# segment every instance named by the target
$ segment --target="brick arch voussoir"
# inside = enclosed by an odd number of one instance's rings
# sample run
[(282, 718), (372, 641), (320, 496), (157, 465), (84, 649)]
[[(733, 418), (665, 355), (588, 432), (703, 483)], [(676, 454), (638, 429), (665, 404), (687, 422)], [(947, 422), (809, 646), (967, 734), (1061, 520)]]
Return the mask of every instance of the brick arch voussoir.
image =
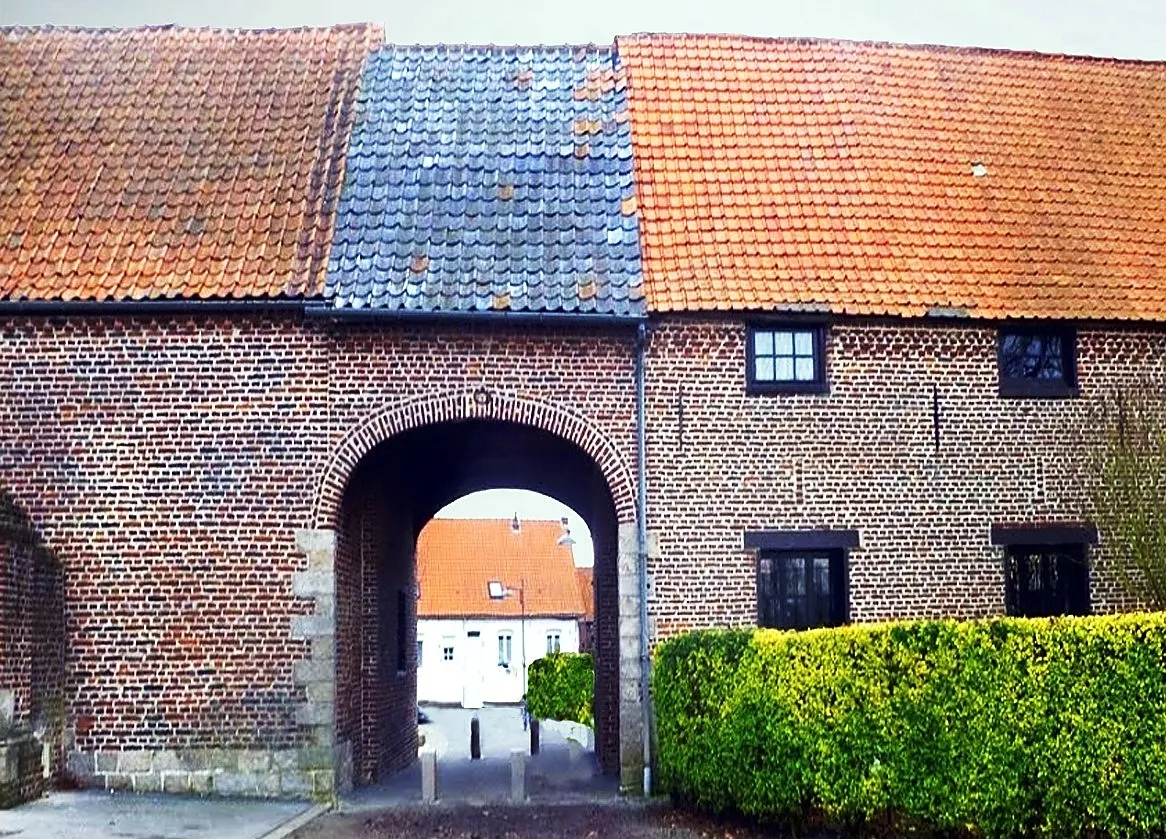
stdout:
[(385, 406), (367, 417), (348, 432), (330, 456), (318, 481), (313, 517), (316, 528), (334, 528), (349, 477), (366, 454), (393, 436), (414, 428), (449, 421), (484, 419), (512, 422), (541, 429), (579, 446), (590, 456), (605, 479), (615, 505), (618, 521), (623, 523), (635, 520), (634, 481), (628, 464), (608, 437), (588, 418), (552, 404), (518, 396), (491, 394), (486, 398), (472, 391), (459, 392), (421, 398)]

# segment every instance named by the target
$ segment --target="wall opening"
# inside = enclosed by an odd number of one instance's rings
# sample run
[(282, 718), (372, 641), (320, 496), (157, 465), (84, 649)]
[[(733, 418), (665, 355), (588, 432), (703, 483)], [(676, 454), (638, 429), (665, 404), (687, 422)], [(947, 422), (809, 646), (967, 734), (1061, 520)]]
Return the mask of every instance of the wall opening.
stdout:
[[(471, 493), (445, 506), (421, 531), (416, 552), (419, 591), (417, 641), (418, 700), (423, 713), (421, 732), (438, 752), (439, 760), (453, 763), (470, 759), (468, 727), (472, 715), (481, 720), (480, 754), (487, 760), (507, 760), (512, 749), (529, 747), (529, 722), (522, 713), (531, 664), (553, 652), (594, 654), (594, 549), (590, 528), (578, 512), (551, 497), (526, 490), (508, 488)], [(589, 728), (549, 722), (540, 728), (544, 751), (590, 750), (595, 746)], [(590, 764), (580, 753), (575, 762), (583, 770)]]
[[(596, 660), (595, 756), (606, 775), (619, 773), (619, 683), (618, 516), (611, 486), (598, 464), (583, 448), (549, 431), (515, 422), (486, 419), (468, 419), (428, 424), (394, 434), (360, 458), (345, 487), (335, 519), (335, 730), (337, 753), (351, 758), (351, 776), (357, 785), (377, 781), (414, 762), (417, 751), (418, 651), (424, 661), (445, 660), (448, 644), (423, 636), (418, 650), (417, 606), (426, 592), (418, 587), (416, 552), (422, 529), (447, 505), (479, 491), (504, 487), (539, 493), (566, 505), (578, 533), (590, 535), (593, 546), (594, 617), (592, 645)], [(493, 659), (500, 631), (479, 629), (476, 642)], [(470, 641), (468, 631), (455, 635), (454, 656)], [(511, 655), (520, 651), (517, 634), (511, 641)], [(508, 590), (521, 581), (497, 580)]]

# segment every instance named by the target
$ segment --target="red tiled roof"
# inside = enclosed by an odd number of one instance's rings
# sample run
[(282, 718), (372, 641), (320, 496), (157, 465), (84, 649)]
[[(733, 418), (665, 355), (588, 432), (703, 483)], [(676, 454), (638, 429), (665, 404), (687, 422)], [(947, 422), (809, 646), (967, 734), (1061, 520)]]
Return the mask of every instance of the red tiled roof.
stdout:
[(576, 574), (583, 606), (583, 615), (586, 620), (594, 620), (594, 592), (593, 571), (593, 567), (576, 567)]
[[(518, 591), (522, 587), (526, 616), (581, 616), (584, 610), (570, 545), (559, 542), (564, 533), (562, 523), (553, 521), (521, 521), (519, 530), (515, 532), (509, 519), (436, 519), (430, 521), (421, 532), (417, 545), (417, 568), (420, 595), (418, 617), (518, 616), (523, 613)], [(516, 593), (501, 600), (489, 597), (489, 581), (496, 581)]]
[(364, 57), (384, 38), (379, 26), (355, 25), (330, 28), (275, 31), (202, 30), (161, 27), (119, 31), (47, 28), (0, 28), (0, 299), (97, 300), (173, 298), (288, 297), (316, 294), (321, 290), (354, 97)]
[(916, 316), (945, 312), (980, 317), (1166, 319), (1166, 64), (964, 49), (826, 41), (749, 39), (741, 37), (648, 35), (618, 39), (619, 54), (629, 80), (629, 103), (641, 213), (645, 291), (651, 311), (810, 309), (846, 314)]

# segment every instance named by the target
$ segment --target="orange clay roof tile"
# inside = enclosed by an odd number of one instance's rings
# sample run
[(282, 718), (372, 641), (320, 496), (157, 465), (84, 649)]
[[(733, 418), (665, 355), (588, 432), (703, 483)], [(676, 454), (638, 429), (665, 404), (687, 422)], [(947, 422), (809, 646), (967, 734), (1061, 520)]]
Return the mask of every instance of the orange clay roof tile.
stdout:
[[(417, 570), (420, 595), (417, 614), (421, 618), (454, 617), (519, 616), (524, 608), (527, 616), (579, 617), (587, 614), (570, 545), (561, 541), (565, 531), (560, 521), (521, 521), (517, 532), (509, 519), (452, 519), (434, 518), (423, 528), (417, 542)], [(500, 599), (489, 597), (490, 581), (497, 581), (514, 594)], [(524, 593), (521, 602), (518, 594), (520, 587)]]
[(846, 314), (916, 316), (947, 308), (975, 317), (1166, 319), (1166, 64), (981, 50), (843, 42), (708, 36), (641, 35), (617, 40), (627, 80), (644, 249), (645, 294), (651, 311), (769, 309), (809, 305)]
[(384, 37), (379, 26), (357, 25), (281, 31), (205, 30), (157, 27), (121, 31), (0, 27), (0, 299), (90, 300), (307, 296), (321, 292), (334, 207), (362, 61)]

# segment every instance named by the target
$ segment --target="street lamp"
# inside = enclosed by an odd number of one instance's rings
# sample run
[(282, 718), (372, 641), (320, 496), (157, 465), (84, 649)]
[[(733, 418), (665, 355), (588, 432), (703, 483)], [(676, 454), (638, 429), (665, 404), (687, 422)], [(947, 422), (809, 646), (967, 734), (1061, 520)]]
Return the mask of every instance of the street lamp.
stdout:
[(503, 596), (510, 597), (517, 593), (519, 599), (520, 607), (520, 644), (522, 687), (522, 701), (524, 710), (523, 719), (525, 730), (526, 724), (526, 716), (525, 711), (527, 688), (528, 683), (526, 653), (525, 610), (525, 579), (520, 579), (518, 591), (507, 587)]

